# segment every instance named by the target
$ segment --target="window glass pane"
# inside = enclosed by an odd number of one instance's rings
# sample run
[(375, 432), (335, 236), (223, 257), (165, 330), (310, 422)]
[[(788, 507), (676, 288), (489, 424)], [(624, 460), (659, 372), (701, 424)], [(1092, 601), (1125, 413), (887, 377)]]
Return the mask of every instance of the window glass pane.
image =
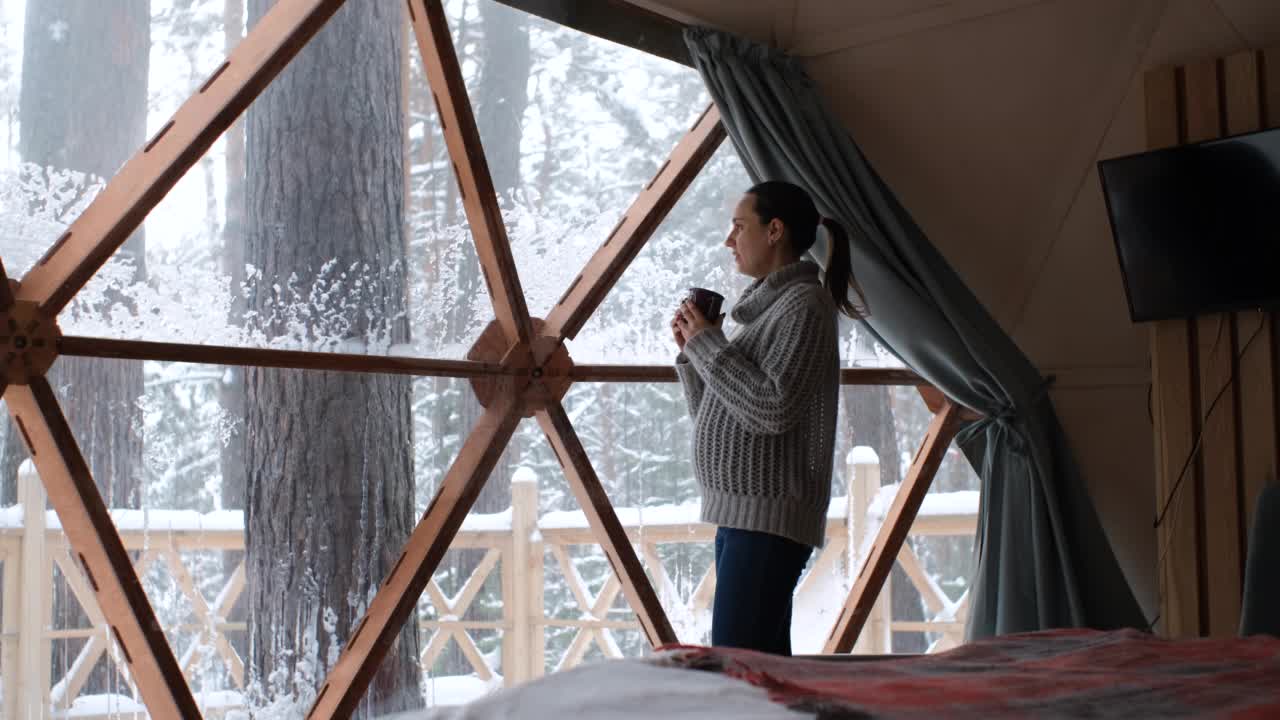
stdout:
[(670, 318), (689, 287), (704, 287), (724, 294), (725, 330), (731, 333), (735, 323), (727, 314), (751, 278), (736, 271), (730, 252), (723, 244), (736, 202), (751, 183), (730, 143), (724, 142), (678, 202), (574, 340), (568, 343), (575, 362), (613, 364), (671, 364), (678, 352), (670, 331)]
[[(887, 585), (858, 646), (863, 652), (935, 652), (961, 643), (968, 604), (966, 594), (973, 572), (973, 542), (979, 498), (979, 479), (954, 443), (946, 452)], [(840, 418), (837, 433), (836, 456), (846, 461), (837, 465), (837, 488), (843, 481), (855, 521), (849, 526), (857, 558), (855, 565), (861, 563), (916, 455), (933, 416), (913, 387), (846, 387), (842, 388)], [(914, 554), (915, 566), (902, 561), (909, 548)]]
[[(337, 16), (322, 33), (346, 38), (309, 47), (183, 177), (59, 319), (66, 334), (251, 347), (462, 358), (493, 315), (484, 286), (457, 269), (475, 264), (475, 253), (464, 217), (446, 225), (424, 223), (421, 194), (407, 191), (405, 182), (436, 171), (403, 165), (410, 138), (439, 133), (435, 113), (418, 114), (403, 95), (402, 72), (415, 49), (399, 34), (386, 36), (379, 71), (360, 77), (322, 72), (329, 60), (357, 52), (351, 38), (365, 36), (364, 26), (402, 22), (402, 8), (390, 5)], [(133, 18), (124, 4), (71, 4), (68, 17), (44, 18), (45, 7), (24, 16), (22, 3), (5, 0), (0, 33), (24, 39), (24, 18), (41, 26), (26, 28), (27, 43), (6, 44), (0, 54), (0, 101), (6, 144), (0, 159), (0, 254), (11, 277), (21, 277), (92, 200), (105, 182), (219, 66), (226, 43), (236, 41), (246, 20), (228, 12), (236, 4), (212, 0), (152, 3), (152, 17)], [(144, 44), (135, 57), (117, 52), (126, 39), (96, 31), (105, 24), (132, 29)], [(112, 66), (110, 92), (80, 92), (77, 85), (104, 63)], [(356, 107), (331, 100), (356, 94), (370, 99)], [(94, 117), (92, 132), (82, 122)]]
[[(0, 252), (10, 277), (21, 277), (62, 232), (62, 226), (79, 215), (95, 191), (95, 178), (112, 174), (144, 141), (147, 128), (147, 35), (149, 23), (144, 6), (118, 7), (110, 3), (89, 3), (61, 9), (52, 3), (24, 3), (7, 0), (0, 12), (0, 31), (5, 39), (0, 47), (0, 136), (6, 141), (0, 156)], [(109, 22), (115, 32), (101, 32)]]
[(884, 368), (904, 368), (908, 367), (894, 353), (877, 341), (862, 323), (850, 319), (842, 314), (838, 317), (841, 334), (840, 343), (840, 354), (843, 367)]
[(545, 316), (705, 107), (711, 103), (696, 70), (547, 21), (491, 0), (448, 3), (454, 34), (494, 185), (504, 207), (511, 244), (530, 310), (536, 316)]
[[(424, 511), (482, 411), (467, 380), (242, 370), (219, 366), (61, 359), (51, 377), (142, 575), (149, 597), (205, 709), (249, 706), (267, 714), (300, 711), (382, 574), (372, 553), (365, 568), (343, 566), (338, 543), (316, 544), (313, 524), (272, 556), (282, 573), (319, 585), (364, 570), (341, 597), (279, 592), (264, 621), (247, 615), (252, 588), (278, 579), (270, 568), (245, 566), (248, 584), (237, 587), (244, 552), (248, 477), (276, 478), (256, 489), (277, 493), (268, 517), (283, 519), (322, 509), (367, 529), (381, 522), (378, 552), (395, 553), (402, 532)], [(493, 316), (416, 48), (410, 40), (393, 63), (410, 77), (388, 72), (367, 95), (392, 99), (367, 140), (379, 149), (379, 203), (354, 203), (381, 212), (343, 227), (323, 225), (326, 183), (356, 184), (351, 173), (310, 172), (284, 193), (269, 174), (290, 134), (302, 144), (290, 158), (328, 162), (342, 150), (326, 132), (323, 102), (295, 126), (287, 114), (255, 105), (249, 119), (278, 144), (242, 148), (236, 132), (216, 143), (148, 217), (144, 234), (108, 263), (60, 320), (66, 334), (313, 350), (462, 358)], [(504, 209), (531, 312), (545, 314), (708, 101), (696, 73), (481, 0), (445, 3), (496, 181), (504, 193)], [(538, 424), (523, 422), (418, 605), (416, 660), (403, 680), (435, 705), (461, 702), (515, 681), (600, 656), (646, 654), (642, 634)], [(697, 523), (700, 497), (690, 462), (691, 422), (676, 383), (577, 383), (564, 401), (601, 482), (628, 527), (682, 642), (708, 642), (712, 528)], [(730, 145), (723, 145), (570, 347), (578, 363), (671, 363), (668, 316), (688, 286), (717, 288), (731, 304), (750, 279), (734, 272), (722, 243), (733, 204), (750, 183)], [(857, 564), (846, 557), (850, 539), (874, 531), (930, 420), (912, 388), (842, 388), (827, 554), (816, 554), (796, 602), (795, 649), (813, 652), (834, 620)], [(54, 242), (101, 186), (68, 170), (89, 167), (82, 158), (42, 158), (39, 169), (22, 165), (24, 2), (0, 0), (0, 258), (17, 278)], [(938, 475), (911, 543), (921, 571), (896, 572), (881, 650), (941, 649), (955, 636), (970, 575), (977, 478), (953, 448)], [(145, 92), (129, 111), (143, 130), (90, 172), (109, 175), (217, 65), (227, 28), (221, 0), (154, 1)], [(137, 702), (106, 641), (82, 681), (74, 676), (98, 635), (77, 594), (78, 571), (53, 533), (54, 564), (46, 569), (53, 682), (66, 678), (59, 707), (96, 702), (124, 711)], [(0, 477), (0, 603), (12, 602), (23, 559), (12, 551), (34, 518), (53, 528), (58, 519), (17, 505), (40, 484), (20, 479), (21, 445), (7, 422)], [(844, 365), (895, 363), (845, 323)], [(297, 641), (291, 650), (253, 659), (247, 642), (256, 622)], [(86, 117), (102, 117), (104, 98), (62, 89), (53, 104)], [(264, 210), (247, 187), (266, 188), (290, 208)], [(513, 617), (516, 593), (540, 612), (527, 627)], [(67, 27), (45, 24), (39, 41), (53, 48)], [(530, 558), (511, 558), (516, 537), (527, 537)], [(529, 46), (495, 43), (515, 31)], [(324, 451), (341, 460), (307, 469)], [(406, 528), (386, 526), (403, 508)], [(324, 99), (347, 86), (324, 85)], [(937, 630), (908, 624), (937, 619)], [(63, 127), (63, 140), (86, 134)]]
[[(255, 690), (238, 680), (227, 646), (249, 663), (247, 600), (257, 583), (277, 581), (266, 569), (249, 564), (248, 587), (237, 586), (234, 574), (244, 559), (245, 495), (234, 476), (271, 488), (270, 522), (323, 509), (325, 521), (310, 521), (308, 533), (275, 550), (273, 563), (313, 578), (342, 572), (340, 543), (315, 543), (335, 522), (383, 524), (379, 540), (392, 555), (401, 542), (376, 508), (410, 507), (400, 533), (426, 508), (480, 412), (466, 381), (252, 370), (243, 409), (234, 409), (239, 370), (221, 366), (112, 362), (114, 369), (60, 367), (57, 384), (65, 408), (80, 408), (73, 426), (129, 547), (136, 550), (146, 589), (179, 658), (193, 659), (187, 676), (206, 701), (278, 709), (301, 702), (278, 687)], [(649, 651), (596, 539), (537, 423), (523, 422), (418, 605), (420, 678), (428, 702), (447, 704), (470, 699), (535, 673), (570, 667), (595, 657), (644, 655)], [(638, 549), (678, 636), (683, 642), (708, 642), (712, 527), (698, 524), (699, 494), (690, 465), (690, 421), (676, 383), (578, 383), (564, 402), (595, 470)], [(793, 640), (797, 652), (817, 652), (847, 594), (867, 540), (876, 533), (930, 417), (913, 388), (890, 388), (871, 400), (843, 392), (826, 547), (815, 555), (797, 593)], [(918, 563), (893, 573), (881, 625), (870, 625), (859, 650), (869, 652), (939, 650), (958, 640), (963, 626), (977, 504), (977, 480), (953, 448), (933, 485), (909, 541)], [(95, 632), (65, 574), (79, 571), (65, 558), (50, 570), (53, 672), (60, 679), (73, 671)], [(367, 595), (342, 593), (347, 602), (326, 604), (316, 595), (309, 614), (267, 620), (275, 630), (317, 628), (316, 642), (297, 651), (325, 659), (325, 632), (340, 644)], [(132, 695), (105, 657), (74, 696), (103, 695), (123, 708)], [(25, 517), (9, 481), (0, 507), (0, 563), (16, 568), (3, 538), (21, 537)], [(370, 431), (363, 411), (346, 406), (370, 402), (372, 396), (402, 407), (401, 421)], [(140, 372), (143, 392), (134, 417), (108, 411), (117, 401), (108, 390)], [(414, 498), (405, 506), (374, 468), (412, 467), (411, 482), (393, 491)], [(212, 635), (198, 613), (198, 599), (225, 612)], [(259, 662), (260, 678), (289, 665), (275, 655)], [(345, 458), (321, 469), (303, 467), (331, 450)], [(540, 620), (522, 620), (511, 614), (522, 605), (541, 608)], [(280, 487), (302, 482), (306, 492), (283, 492)]]
[[(205, 710), (247, 707), (268, 718), (306, 713), (317, 687), (392, 564), (415, 522), (415, 486), (430, 482), (414, 476), (413, 422), (430, 408), (409, 377), (231, 368), (224, 366), (63, 358), (53, 374), (60, 400), (172, 648)], [(125, 708), (138, 698), (115, 666), (115, 650), (88, 662), (92, 671), (81, 685), (77, 673), (103, 631), (83, 609), (87, 599), (79, 569), (60, 534), (50, 533), (47, 544), (54, 563), (50, 582), (54, 702), (81, 708), (97, 702)], [(420, 704), (420, 674), (418, 633), (410, 631), (389, 661), (401, 674), (382, 681), (397, 691), (375, 698), (374, 705), (388, 711)], [(121, 412), (111, 387), (135, 381), (143, 387), (133, 417)], [(19, 511), (0, 509), (0, 519)]]
[[(621, 277), (575, 339), (567, 343), (576, 362), (610, 364), (671, 364), (677, 352), (669, 327), (672, 312), (691, 287), (705, 287), (725, 295), (725, 332), (732, 333), (736, 324), (728, 312), (752, 279), (736, 270), (724, 242), (735, 204), (752, 183), (730, 143), (723, 143)], [(892, 354), (877, 342), (862, 325), (840, 314), (840, 354), (843, 367), (906, 367)]]
[[(564, 401), (594, 468), (624, 525), (633, 533), (643, 561), (681, 642), (709, 643), (713, 527), (698, 524), (700, 497), (691, 466), (690, 423), (680, 388), (676, 383), (577, 383)], [(867, 542), (877, 531), (931, 418), (915, 388), (843, 388), (825, 549), (815, 553), (798, 589), (792, 642), (796, 652), (819, 652), (847, 596)], [(511, 476), (536, 485), (539, 497), (538, 537), (543, 543), (544, 670), (550, 672), (598, 655), (644, 655), (648, 648), (621, 593), (599, 605), (599, 592), (615, 593), (610, 566), (593, 536), (557, 462), (534, 423), (524, 423), (515, 437), (521, 453)], [(881, 639), (868, 633), (858, 649), (863, 652), (919, 652), (942, 649), (962, 636), (977, 506), (977, 481), (965, 459), (953, 447), (938, 474), (909, 540), (923, 570), (894, 570), (887, 592)], [(584, 625), (610, 631), (605, 639), (589, 634), (579, 635)], [(916, 587), (913, 577), (932, 593), (927, 596)], [(849, 557), (850, 538), (856, 538), (854, 557)], [(944, 597), (936, 612), (929, 602)]]

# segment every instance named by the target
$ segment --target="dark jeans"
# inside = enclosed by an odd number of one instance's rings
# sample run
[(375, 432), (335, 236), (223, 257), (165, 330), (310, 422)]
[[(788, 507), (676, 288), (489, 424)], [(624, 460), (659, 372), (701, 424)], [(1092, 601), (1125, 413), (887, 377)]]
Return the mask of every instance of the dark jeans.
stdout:
[(721, 527), (716, 532), (715, 547), (716, 581), (712, 621), (712, 645), (745, 648), (783, 655), (791, 655), (790, 631), (793, 593), (813, 548), (783, 537), (761, 532)]

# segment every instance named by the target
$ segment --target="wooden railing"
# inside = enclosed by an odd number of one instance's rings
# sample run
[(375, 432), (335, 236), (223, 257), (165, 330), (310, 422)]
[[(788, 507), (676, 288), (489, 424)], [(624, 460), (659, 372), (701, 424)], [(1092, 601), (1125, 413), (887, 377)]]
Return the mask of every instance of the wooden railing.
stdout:
[[(593, 595), (571, 560), (570, 547), (597, 544), (581, 513), (538, 513), (538, 484), (526, 470), (512, 484), (513, 504), (509, 513), (468, 517), (452, 547), (484, 549), (485, 555), (452, 597), (433, 580), (425, 591), (434, 612), (420, 623), (426, 641), (420, 659), (426, 674), (450, 643), (456, 643), (477, 677), (471, 695), (495, 684), (511, 685), (540, 676), (547, 670), (545, 635), (550, 627), (576, 630), (566, 650), (549, 665), (556, 671), (578, 665), (595, 645), (609, 658), (623, 655), (615, 633), (640, 627), (637, 622), (609, 617), (621, 587), (613, 575)], [(46, 510), (41, 481), (25, 465), (19, 479), (19, 506), (0, 509), (0, 553), (3, 611), (0, 650), (4, 718), (40, 718), (64, 714), (77, 700), (76, 717), (142, 717), (141, 705), (119, 696), (115, 712), (94, 713), (81, 691), (102, 655), (116, 652), (80, 564), (74, 558), (53, 512)], [(179, 662), (190, 679), (204, 660), (222, 663), (234, 689), (200, 696), (207, 717), (238, 707), (245, 680), (244, 664), (227, 634), (246, 630), (243, 624), (226, 620), (245, 586), (245, 571), (242, 561), (211, 600), (200, 591), (182, 555), (194, 551), (244, 551), (242, 515), (238, 510), (221, 512), (114, 510), (113, 517), (141, 575), (156, 562), (165, 565), (197, 622), (165, 629), (189, 639)], [(877, 459), (869, 449), (857, 448), (850, 456), (848, 493), (832, 501), (825, 543), (797, 590), (794, 615), (806, 630), (796, 639), (795, 652), (818, 652), (847, 594), (850, 574), (876, 530), (894, 488), (881, 488)], [(713, 543), (715, 528), (698, 522), (696, 505), (660, 508), (620, 508), (617, 513), (645, 564), (659, 597), (677, 627), (705, 626), (715, 586), (714, 566), (708, 569), (685, 598), (658, 556), (660, 545)], [(883, 592), (854, 652), (888, 653), (893, 630), (936, 633), (931, 651), (961, 643), (968, 595), (952, 603), (925, 571), (908, 542), (899, 556), (899, 563), (922, 596), (931, 618), (923, 622), (891, 619), (887, 592)], [(941, 495), (941, 502), (925, 504), (912, 529), (912, 535), (974, 535), (977, 493)], [(55, 567), (92, 626), (55, 629), (51, 612)], [(573, 617), (547, 616), (544, 591), (547, 568), (561, 574), (577, 606)], [(490, 621), (465, 619), (492, 573), (500, 573), (502, 619)], [(62, 676), (51, 677), (53, 642), (84, 639), (88, 640)], [(501, 631), (501, 668), (490, 665), (472, 637), (472, 631)], [(123, 671), (119, 671), (120, 687), (130, 687)]]

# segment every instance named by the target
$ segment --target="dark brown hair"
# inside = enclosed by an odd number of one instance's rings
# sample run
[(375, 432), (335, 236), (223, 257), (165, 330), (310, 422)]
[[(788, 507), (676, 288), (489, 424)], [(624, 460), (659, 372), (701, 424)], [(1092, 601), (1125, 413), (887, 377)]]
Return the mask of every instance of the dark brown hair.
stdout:
[[(824, 285), (831, 294), (838, 310), (851, 318), (858, 319), (867, 315), (865, 298), (854, 276), (851, 261), (848, 236), (843, 226), (835, 220), (820, 215), (811, 197), (803, 188), (785, 181), (767, 181), (755, 185), (746, 192), (755, 198), (755, 212), (763, 225), (777, 218), (786, 230), (787, 241), (796, 257), (802, 257), (815, 244), (819, 223), (829, 231), (830, 240), (825, 273)], [(853, 291), (857, 301), (850, 300), (849, 290)]]

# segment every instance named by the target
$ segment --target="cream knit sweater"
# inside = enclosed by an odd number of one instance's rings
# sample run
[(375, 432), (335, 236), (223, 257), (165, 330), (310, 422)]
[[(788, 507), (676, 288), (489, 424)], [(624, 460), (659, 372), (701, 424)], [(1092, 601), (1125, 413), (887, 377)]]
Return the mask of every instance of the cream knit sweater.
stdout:
[(822, 546), (831, 488), (833, 447), (837, 415), (839, 372), (836, 309), (828, 292), (821, 286), (817, 264), (798, 260), (750, 284), (733, 308), (732, 316), (741, 326), (731, 341), (715, 326), (690, 338), (675, 362), (694, 424), (693, 445), (695, 473), (703, 494), (701, 520), (713, 524), (776, 534), (812, 546)]

